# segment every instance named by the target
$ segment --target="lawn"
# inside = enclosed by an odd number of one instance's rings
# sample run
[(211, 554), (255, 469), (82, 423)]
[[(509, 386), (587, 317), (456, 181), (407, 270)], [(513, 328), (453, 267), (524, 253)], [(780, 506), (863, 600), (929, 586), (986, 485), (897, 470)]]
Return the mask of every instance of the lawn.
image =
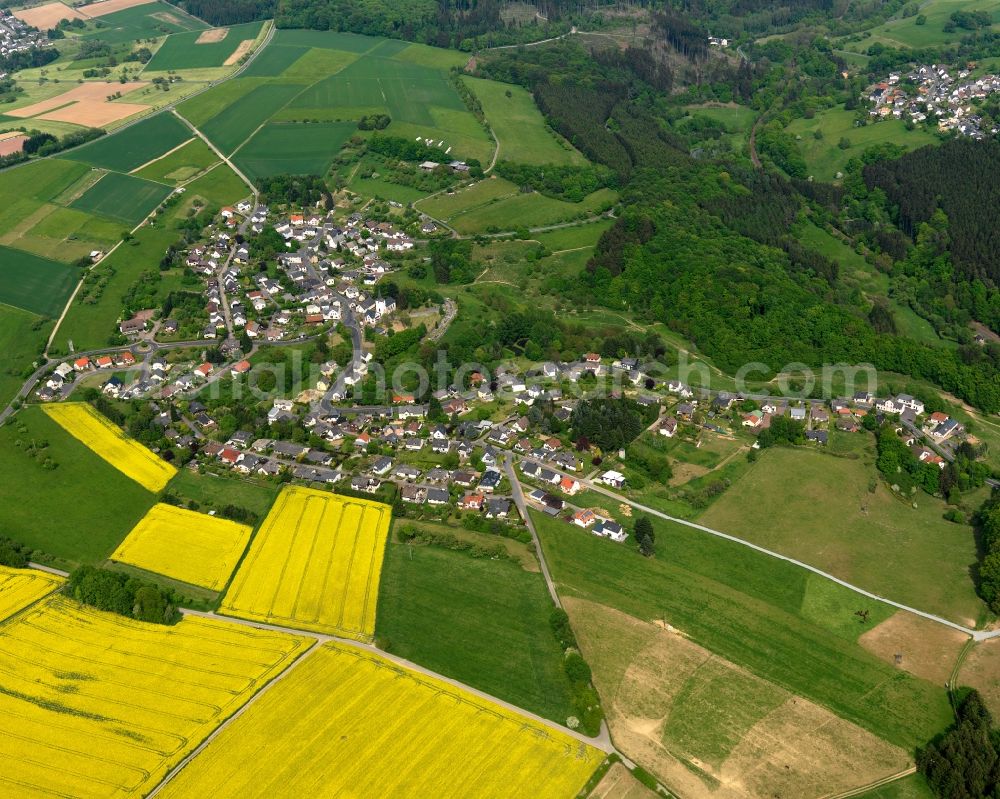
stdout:
[[(229, 154), (233, 152), (276, 112), (283, 107), (303, 89), (299, 84), (268, 83), (255, 86), (247, 93), (237, 98), (205, 123), (200, 125), (202, 132), (223, 152)], [(185, 107), (180, 107), (181, 113), (185, 113)]]
[(189, 180), (219, 161), (218, 157), (201, 138), (194, 138), (173, 152), (153, 162), (134, 172), (136, 176), (155, 181), (172, 185)]
[(586, 158), (548, 127), (531, 94), (523, 87), (482, 79), (463, 77), (463, 81), (478, 99), (499, 143), (499, 159), (531, 164), (587, 164)]
[(168, 37), (146, 66), (146, 71), (159, 71), (192, 69), (224, 66), (226, 62), (244, 40), (256, 40), (263, 26), (264, 22), (251, 22), (228, 27), (226, 35), (220, 41), (198, 43), (198, 39), (203, 35), (202, 30), (175, 34)]
[[(790, 692), (805, 697), (906, 750), (927, 741), (951, 722), (952, 714), (944, 689), (913, 677), (876, 658), (843, 633), (858, 608), (871, 610), (870, 626), (889, 615), (890, 609), (847, 591), (830, 596), (824, 588), (809, 587), (822, 579), (790, 564), (688, 528), (654, 519), (658, 555), (652, 559), (641, 558), (632, 547), (615, 545), (556, 519), (532, 512), (548, 563), (561, 592), (603, 604), (643, 620), (662, 619), (707, 649)], [(818, 591), (827, 614), (812, 619), (802, 611), (808, 594)], [(857, 622), (850, 636), (860, 634), (865, 628)]]
[(233, 159), (240, 170), (252, 180), (279, 174), (326, 174), (334, 158), (348, 138), (357, 130), (354, 122), (314, 123), (270, 123), (266, 124), (245, 144), (238, 150)]
[(925, 611), (939, 614), (968, 626), (975, 625), (983, 613), (983, 605), (976, 595), (970, 574), (977, 557), (972, 527), (947, 522), (941, 517), (947, 508), (942, 501), (922, 494), (915, 497), (912, 504), (899, 501), (880, 483), (873, 492), (869, 489), (875, 478), (871, 437), (866, 434), (842, 434), (858, 443), (857, 457), (835, 457), (804, 448), (775, 448), (762, 454), (760, 460), (701, 516), (698, 522), (809, 563), (858, 586)]
[(35, 406), (18, 412), (13, 423), (0, 427), (0, 505), (5, 535), (54, 557), (61, 563), (96, 563), (107, 557), (152, 505), (155, 497), (78, 441)]
[(94, 213), (123, 223), (131, 227), (137, 225), (151, 213), (172, 192), (169, 186), (129, 175), (125, 175), (115, 172), (109, 172), (79, 198), (71, 203), (70, 207), (87, 212)]
[(32, 370), (32, 364), (40, 355), (51, 328), (51, 323), (33, 314), (11, 307), (1, 307), (0, 312), (0, 408), (5, 407), (18, 391)]
[(0, 245), (0, 302), (43, 316), (58, 316), (70, 295), (80, 276), (79, 270), (61, 263)]
[[(561, 667), (562, 652), (550, 630), (548, 619), (553, 607), (539, 572), (527, 572), (515, 561), (480, 558), (434, 546), (410, 546), (389, 539), (383, 571), (375, 638), (386, 650), (563, 724), (570, 713), (569, 686)], [(485, 546), (492, 543), (487, 536), (480, 536)], [(449, 532), (443, 525), (432, 525), (440, 531)]]
[(172, 113), (163, 112), (131, 125), (116, 133), (103, 137), (74, 150), (64, 157), (118, 172), (128, 172), (171, 150), (192, 137), (190, 129)]
[[(787, 132), (799, 138), (799, 146), (811, 175), (818, 180), (832, 181), (851, 158), (860, 156), (864, 150), (875, 145), (886, 143), (896, 144), (907, 149), (914, 149), (924, 145), (937, 143), (941, 140), (934, 134), (922, 128), (907, 131), (902, 120), (883, 120), (860, 127), (854, 126), (855, 112), (838, 107), (817, 112), (813, 119), (797, 118), (786, 128)], [(839, 143), (843, 137), (851, 143), (846, 149), (841, 149)], [(818, 130), (822, 131), (822, 138), (817, 140), (813, 134)]]
[(207, 29), (209, 25), (186, 13), (176, 6), (157, 0), (157, 2), (144, 4), (98, 17), (94, 27), (82, 36), (87, 39), (98, 39), (113, 45), (142, 39), (155, 38), (170, 34), (187, 31)]

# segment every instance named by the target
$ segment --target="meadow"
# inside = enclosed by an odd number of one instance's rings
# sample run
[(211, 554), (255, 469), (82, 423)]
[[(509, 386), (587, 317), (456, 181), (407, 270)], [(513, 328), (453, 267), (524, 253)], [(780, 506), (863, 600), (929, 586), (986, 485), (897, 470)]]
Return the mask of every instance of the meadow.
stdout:
[(895, 47), (909, 47), (914, 48), (935, 47), (947, 44), (956, 44), (969, 33), (959, 28), (950, 33), (944, 31), (944, 27), (953, 11), (985, 11), (992, 17), (994, 32), (1000, 19), (1000, 2), (992, 0), (929, 0), (919, 6), (919, 12), (926, 20), (923, 25), (917, 25), (917, 14), (889, 21), (870, 30), (871, 35), (859, 42), (846, 44), (847, 49), (863, 51), (876, 42)]
[[(720, 497), (699, 519), (701, 523), (803, 561), (872, 592), (973, 627), (985, 609), (976, 595), (971, 575), (976, 559), (976, 542), (971, 526), (944, 521), (945, 502), (922, 494), (911, 502), (900, 502), (881, 481), (871, 490), (876, 473), (870, 450), (853, 451), (857, 457), (836, 457), (806, 449), (774, 448), (762, 453), (760, 460)], [(874, 446), (870, 436), (854, 435), (851, 444)]]
[(73, 436), (125, 475), (151, 492), (160, 492), (177, 472), (176, 468), (130, 437), (88, 404), (80, 402), (65, 402), (42, 406), (42, 411)]
[(813, 796), (833, 794), (895, 774), (909, 765), (909, 753), (842, 719), (827, 710), (712, 653), (672, 631), (594, 603), (571, 598), (565, 602), (582, 650), (593, 671), (615, 740), (627, 755), (636, 758), (682, 796), (712, 796), (721, 783), (727, 787), (720, 795), (762, 799), (778, 796)]
[(81, 196), (70, 204), (71, 208), (100, 215), (133, 227), (141, 222), (166, 199), (172, 190), (169, 186), (116, 172), (108, 172)]
[(186, 469), (180, 471), (169, 485), (169, 491), (186, 501), (193, 501), (203, 510), (213, 507), (217, 508), (227, 505), (236, 505), (260, 517), (265, 517), (280, 489), (275, 484), (236, 476), (217, 476), (211, 473), (199, 474)]
[[(921, 128), (907, 131), (902, 120), (883, 120), (860, 127), (854, 125), (855, 113), (838, 107), (817, 112), (812, 119), (799, 118), (792, 121), (785, 131), (799, 138), (798, 145), (811, 175), (817, 180), (834, 181), (837, 173), (842, 171), (850, 159), (861, 155), (865, 149), (879, 144), (892, 143), (909, 150), (940, 141), (936, 135)], [(851, 145), (841, 150), (839, 144), (844, 137)], [(816, 131), (822, 131), (822, 138), (818, 139), (814, 135)]]
[(322, 491), (286, 486), (265, 518), (220, 607), (221, 612), (243, 618), (371, 641), (374, 632), (379, 581), (392, 508), (375, 502), (345, 498)]
[(32, 365), (41, 353), (43, 349), (52, 325), (51, 321), (45, 319), (13, 307), (0, 308), (0, 352), (4, 353), (0, 361), (0, 407), (5, 407), (13, 398), (33, 369)]
[(37, 161), (0, 173), (0, 197), (4, 198), (0, 206), (0, 235), (5, 237), (17, 228), (26, 219), (78, 181), (89, 171), (85, 165), (57, 159), (46, 159)]
[(0, 302), (43, 316), (58, 316), (70, 295), (79, 278), (79, 271), (64, 264), (26, 252), (9, 248), (0, 245)]
[(59, 205), (47, 203), (25, 219), (11, 232), (0, 237), (0, 243), (22, 251), (30, 252), (41, 257), (64, 263), (73, 263), (97, 250), (107, 251), (122, 238), (123, 227), (120, 222)]
[(16, 569), (0, 565), (0, 621), (4, 621), (14, 614), (43, 598), (60, 587), (64, 581), (61, 577), (32, 569)]
[[(652, 559), (641, 558), (632, 548), (612, 544), (568, 524), (532, 512), (550, 568), (562, 594), (600, 603), (645, 621), (664, 620), (702, 647), (772, 683), (806, 699), (906, 750), (931, 738), (949, 724), (952, 717), (945, 690), (893, 668), (857, 644), (858, 635), (891, 615), (891, 609), (780, 560), (682, 526), (653, 519), (658, 555)], [(854, 612), (867, 609), (871, 616), (864, 626)]]
[(93, 610), (64, 597), (53, 597), (0, 627), (0, 668), (6, 685), (0, 695), (0, 714), (13, 725), (0, 740), (0, 753), (7, 765), (0, 777), (1, 793), (124, 797), (145, 795), (213, 730), (246, 703), (263, 686), (289, 666), (310, 645), (308, 639), (198, 618), (187, 618), (172, 627), (133, 621), (123, 616)]
[(18, 412), (13, 422), (0, 428), (0, 502), (4, 509), (4, 534), (65, 564), (94, 563), (105, 559), (153, 504), (153, 496), (100, 457), (57, 424), (38, 407), (28, 407)]
[(357, 130), (353, 122), (313, 123), (271, 123), (266, 124), (236, 152), (233, 159), (239, 169), (251, 180), (281, 174), (311, 174), (326, 175), (333, 159), (346, 141)]
[[(527, 571), (516, 561), (481, 558), (435, 546), (413, 546), (390, 540), (383, 567), (375, 638), (381, 648), (562, 724), (570, 713), (569, 686), (561, 665), (563, 654), (548, 626), (552, 606), (539, 571)], [(420, 524), (434, 532), (458, 534), (464, 531), (439, 525)], [(494, 546), (496, 538), (472, 534), (483, 546)]]
[(548, 127), (531, 94), (522, 87), (463, 75), (462, 81), (468, 86), (479, 101), (499, 144), (499, 158), (529, 164), (587, 164), (585, 157)]
[(219, 162), (219, 158), (201, 138), (193, 138), (187, 143), (172, 152), (148, 163), (141, 168), (133, 171), (136, 176), (149, 180), (174, 185), (190, 180)]
[(159, 794), (165, 798), (212, 795), (220, 799), (249, 795), (310, 795), (318, 784), (331, 795), (379, 796), (492, 797), (532, 796), (541, 799), (572, 799), (603, 760), (603, 754), (577, 740), (430, 676), (416, 674), (375, 655), (328, 643), (313, 653), (213, 740), (208, 747), (167, 782)]
[(142, 120), (110, 136), (104, 136), (66, 154), (66, 158), (114, 171), (127, 172), (134, 170), (192, 138), (192, 131), (172, 113), (163, 112)]
[(158, 0), (147, 3), (100, 16), (92, 23), (88, 23), (88, 31), (83, 34), (83, 38), (100, 40), (114, 45), (188, 31), (204, 30), (209, 27), (206, 23), (186, 13), (176, 6)]
[(243, 553), (252, 533), (252, 527), (217, 516), (213, 516), (171, 505), (159, 503), (153, 506), (110, 557), (111, 560), (128, 564), (187, 583), (218, 592), (225, 586)]
[(263, 26), (264, 22), (251, 22), (244, 24), (229, 26), (226, 35), (218, 41), (198, 42), (199, 38), (205, 35), (203, 31), (195, 31), (168, 36), (146, 66), (145, 71), (149, 72), (217, 67), (224, 66), (244, 40), (257, 40)]

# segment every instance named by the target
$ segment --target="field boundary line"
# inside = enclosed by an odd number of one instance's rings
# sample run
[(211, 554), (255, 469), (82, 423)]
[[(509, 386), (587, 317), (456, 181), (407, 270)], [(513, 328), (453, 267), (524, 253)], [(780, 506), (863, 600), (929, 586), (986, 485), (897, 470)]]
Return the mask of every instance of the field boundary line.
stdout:
[(219, 725), (193, 750), (167, 773), (163, 778), (150, 792), (146, 797), (154, 797), (169, 782), (191, 761), (203, 751), (211, 742), (249, 709), (260, 697), (268, 692), (271, 687), (291, 673), (298, 665), (306, 660), (323, 645), (317, 640), (312, 644), (304, 651), (286, 668), (265, 684), (236, 711)]
[(911, 766), (906, 769), (870, 783), (835, 794), (826, 794), (819, 799), (846, 799), (862, 795), (874, 789), (886, 786), (894, 782), (916, 773), (917, 770), (915, 766)]
[(989, 631), (972, 629), (937, 615), (914, 608), (859, 587), (807, 563), (768, 549), (744, 539), (705, 526), (692, 521), (675, 517), (649, 507), (629, 498), (616, 493), (590, 480), (584, 479), (580, 481), (588, 488), (644, 512), (662, 519), (701, 531), (744, 546), (771, 557), (787, 562), (830, 580), (863, 596), (959, 631), (978, 641), (1000, 637), (1000, 630)]
[(185, 146), (195, 140), (195, 136), (190, 137), (170, 150), (133, 169), (125, 174), (132, 175), (153, 164), (167, 157)]

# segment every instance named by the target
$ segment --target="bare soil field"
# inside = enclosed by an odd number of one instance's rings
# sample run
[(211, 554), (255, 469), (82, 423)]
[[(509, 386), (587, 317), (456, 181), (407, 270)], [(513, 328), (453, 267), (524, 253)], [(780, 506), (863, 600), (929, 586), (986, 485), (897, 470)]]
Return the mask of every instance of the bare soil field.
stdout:
[(106, 15), (134, 7), (154, 2), (154, 0), (98, 0), (100, 1), (79, 7), (79, 11), (85, 15), (92, 18)]
[(251, 50), (255, 41), (254, 39), (240, 41), (240, 43), (230, 56), (225, 60), (223, 66), (231, 66), (235, 64), (247, 53)]
[(42, 115), (42, 119), (67, 122), (87, 127), (101, 127), (114, 122), (148, 110), (150, 106), (137, 104), (85, 101)]
[(591, 799), (654, 799), (658, 794), (648, 788), (637, 780), (623, 764), (615, 763), (609, 770), (590, 794)]
[(959, 672), (957, 683), (961, 686), (976, 688), (980, 693), (990, 711), (996, 716), (1000, 715), (1000, 639), (992, 639), (977, 643), (965, 659)]
[(917, 676), (939, 685), (946, 685), (968, 636), (960, 632), (904, 611), (899, 611), (861, 636), (858, 641), (863, 647), (877, 656)]
[(60, 2), (50, 2), (41, 5), (12, 12), (14, 16), (32, 26), (44, 31), (55, 27), (63, 19), (82, 19), (87, 18), (75, 9)]
[(4, 156), (19, 152), (22, 150), (24, 142), (29, 138), (24, 135), (16, 135), (0, 139), (0, 156)]
[(220, 42), (225, 39), (229, 32), (229, 28), (224, 27), (205, 30), (196, 39), (195, 44), (207, 44)]
[(693, 799), (770, 799), (775, 796), (818, 797), (864, 785), (911, 766), (909, 754), (821, 707), (720, 658), (667, 627), (645, 622), (610, 608), (570, 597), (564, 601), (583, 651), (593, 669), (595, 683), (601, 695), (614, 739), (623, 752), (653, 772), (667, 787)]
[(106, 98), (110, 95), (119, 92), (123, 94), (146, 86), (147, 82), (138, 81), (121, 84), (114, 84), (99, 82), (90, 82), (77, 85), (67, 91), (42, 101), (17, 109), (5, 111), (5, 115), (20, 118), (39, 116), (75, 103), (94, 103), (109, 104)]

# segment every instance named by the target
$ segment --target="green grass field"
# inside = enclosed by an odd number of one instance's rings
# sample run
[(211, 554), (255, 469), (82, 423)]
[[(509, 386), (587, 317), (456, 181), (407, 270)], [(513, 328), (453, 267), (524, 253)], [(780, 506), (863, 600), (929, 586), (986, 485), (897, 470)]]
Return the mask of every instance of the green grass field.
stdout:
[(970, 574), (977, 557), (972, 528), (945, 521), (942, 516), (947, 506), (940, 500), (920, 494), (913, 499), (917, 509), (894, 498), (886, 487), (878, 485), (874, 493), (868, 489), (875, 475), (872, 437), (859, 434), (842, 435), (853, 442), (858, 458), (834, 457), (806, 449), (776, 448), (763, 453), (759, 461), (699, 518), (699, 522), (804, 561), (873, 592), (968, 625), (976, 624), (984, 610), (976, 595)]
[(97, 214), (120, 222), (130, 227), (138, 224), (162, 202), (171, 192), (171, 187), (140, 178), (109, 171), (80, 197), (71, 203), (70, 207), (87, 212)]
[[(259, 84), (225, 107), (200, 127), (203, 133), (224, 153), (231, 154), (276, 112), (283, 107), (303, 88), (299, 85), (278, 83)], [(185, 113), (183, 105), (179, 110)]]
[(25, 252), (0, 246), (0, 302), (43, 316), (58, 316), (79, 278), (79, 270), (69, 266)]
[[(0, 502), (4, 509), (4, 535), (70, 563), (92, 563), (105, 559), (155, 501), (155, 496), (97, 456), (34, 406), (17, 413), (13, 423), (0, 427)], [(46, 459), (56, 465), (45, 469)], [(38, 455), (31, 452), (38, 447)]]
[(241, 74), (246, 78), (267, 77), (277, 77), (308, 52), (309, 48), (305, 46), (286, 45), (281, 43), (283, 35), (289, 31), (277, 31), (274, 37), (263, 52), (257, 55), (249, 66)]
[(40, 354), (51, 330), (52, 322), (16, 308), (2, 306), (0, 310), (0, 407), (5, 407), (16, 394), (32, 370), (32, 364)]
[(585, 157), (549, 129), (531, 94), (522, 87), (479, 78), (463, 77), (462, 79), (478, 99), (499, 143), (499, 157), (506, 160), (530, 164), (586, 164)]
[[(568, 701), (569, 687), (560, 662), (562, 654), (547, 622), (552, 605), (539, 572), (528, 572), (512, 561), (495, 561), (437, 547), (399, 545), (393, 536), (388, 543), (381, 581), (376, 637), (389, 651), (563, 724), (570, 712)], [(488, 546), (492, 537), (480, 536)]]
[(206, 23), (186, 13), (176, 6), (157, 0), (157, 2), (144, 4), (98, 17), (92, 28), (82, 35), (83, 38), (100, 40), (113, 44), (120, 44), (141, 39), (155, 38), (174, 33), (202, 30), (209, 27)]
[(970, 33), (959, 28), (950, 33), (944, 31), (944, 27), (953, 11), (984, 11), (991, 15), (994, 32), (1000, 19), (1000, 2), (993, 0), (929, 0), (919, 5), (919, 14), (927, 18), (924, 25), (916, 25), (917, 14), (901, 19), (894, 19), (870, 30), (871, 36), (859, 42), (848, 43), (847, 48), (851, 50), (865, 50), (875, 42), (897, 47), (925, 48), (957, 43)]
[(857, 795), (856, 799), (934, 799), (935, 795), (921, 775), (914, 774), (888, 784), (882, 787)]
[(278, 174), (311, 174), (326, 175), (333, 160), (345, 142), (357, 129), (353, 122), (326, 123), (272, 123), (265, 124), (243, 147), (238, 150), (233, 159), (240, 170), (252, 180)]
[(602, 234), (614, 224), (613, 220), (607, 218), (575, 226), (536, 234), (533, 238), (543, 244), (552, 252), (592, 247), (596, 245)]
[[(562, 592), (601, 603), (646, 620), (663, 619), (697, 643), (785, 689), (809, 698), (893, 743), (908, 749), (930, 739), (951, 722), (952, 715), (945, 690), (910, 676), (871, 655), (852, 640), (867, 628), (854, 621), (856, 609), (871, 610), (871, 625), (890, 615), (890, 609), (845, 590), (831, 589), (824, 580), (794, 566), (733, 543), (674, 524), (653, 520), (658, 554), (653, 560), (640, 557), (632, 547), (615, 545), (556, 519), (533, 513), (551, 571)], [(808, 600), (816, 592), (819, 600)]]
[(56, 197), (79, 180), (89, 170), (85, 165), (57, 159), (45, 159), (3, 171), (0, 175), (0, 235), (6, 234), (43, 205)]
[(186, 198), (200, 197), (210, 206), (215, 208), (233, 204), (239, 200), (251, 196), (251, 190), (233, 171), (228, 165), (220, 163), (205, 174), (185, 186)]
[(191, 130), (171, 113), (165, 112), (145, 119), (112, 135), (103, 137), (69, 153), (64, 157), (114, 171), (128, 172), (169, 151), (192, 137)]
[[(800, 138), (798, 143), (811, 175), (819, 180), (832, 181), (844, 167), (850, 158), (860, 156), (865, 149), (878, 144), (891, 143), (910, 149), (939, 142), (938, 136), (921, 128), (908, 132), (901, 120), (883, 120), (861, 127), (854, 127), (855, 113), (841, 108), (832, 108), (817, 113), (813, 119), (797, 118), (786, 128), (787, 132)], [(851, 145), (844, 150), (838, 146), (842, 138), (848, 139)], [(823, 135), (822, 139), (815, 139), (814, 132), (821, 129)]]
[(221, 67), (244, 40), (256, 40), (263, 26), (264, 22), (252, 22), (243, 24), (230, 26), (226, 35), (221, 41), (208, 43), (196, 43), (203, 31), (174, 34), (168, 37), (147, 65), (145, 71), (156, 71), (179, 70), (215, 67)]
[(213, 508), (217, 509), (231, 504), (249, 510), (263, 519), (278, 493), (279, 487), (272, 483), (257, 482), (252, 479), (242, 479), (238, 477), (220, 477), (210, 474), (201, 475), (182, 468), (171, 481), (167, 490), (186, 500), (192, 500), (198, 503), (201, 513)]
[(219, 163), (219, 158), (201, 138), (194, 138), (180, 148), (134, 172), (135, 175), (142, 178), (172, 185), (189, 180), (214, 164)]

